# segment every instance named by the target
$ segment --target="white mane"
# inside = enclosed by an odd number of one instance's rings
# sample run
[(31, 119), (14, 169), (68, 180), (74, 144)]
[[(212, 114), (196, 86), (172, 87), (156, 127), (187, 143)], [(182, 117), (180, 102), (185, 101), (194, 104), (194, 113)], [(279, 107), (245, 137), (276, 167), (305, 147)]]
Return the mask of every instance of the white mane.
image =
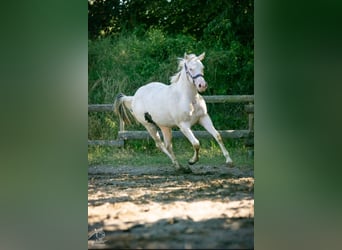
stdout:
[(178, 67), (179, 72), (178, 72), (174, 75), (170, 77), (170, 80), (171, 84), (176, 83), (179, 79), (181, 73), (184, 66), (184, 64), (185, 62), (193, 60), (193, 59), (197, 57), (196, 56), (195, 54), (191, 54), (187, 55), (188, 60), (187, 60), (184, 58), (178, 58), (179, 62)]

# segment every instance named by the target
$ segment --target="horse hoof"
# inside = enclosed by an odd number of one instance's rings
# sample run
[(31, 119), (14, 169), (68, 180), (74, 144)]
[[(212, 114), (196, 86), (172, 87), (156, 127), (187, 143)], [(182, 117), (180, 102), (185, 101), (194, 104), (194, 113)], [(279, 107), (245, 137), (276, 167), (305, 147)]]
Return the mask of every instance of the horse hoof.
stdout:
[(192, 165), (196, 163), (197, 161), (198, 163), (198, 159), (192, 160), (191, 158), (188, 162), (189, 165)]
[(234, 163), (232, 162), (227, 162), (226, 165), (228, 167), (232, 167), (230, 168), (234, 167)]
[(184, 167), (182, 166), (178, 169), (177, 170), (178, 172), (186, 174), (191, 173), (192, 173), (192, 171), (190, 167)]

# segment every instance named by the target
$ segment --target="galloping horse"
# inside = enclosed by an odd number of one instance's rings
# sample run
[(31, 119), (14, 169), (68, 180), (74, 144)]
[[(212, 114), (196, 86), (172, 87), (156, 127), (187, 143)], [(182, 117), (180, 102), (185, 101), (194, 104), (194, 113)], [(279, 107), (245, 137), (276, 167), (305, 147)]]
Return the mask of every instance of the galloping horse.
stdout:
[[(203, 71), (204, 67), (202, 63), (205, 53), (198, 56), (192, 54), (188, 55), (185, 53), (184, 58), (179, 58), (179, 72), (171, 77), (171, 84), (167, 85), (159, 82), (151, 82), (139, 88), (133, 96), (127, 96), (123, 94), (119, 94), (116, 98), (114, 104), (114, 111), (125, 123), (130, 124), (132, 116), (144, 126), (154, 140), (157, 147), (169, 157), (177, 170), (182, 170), (186, 172), (191, 172), (191, 168), (179, 165), (172, 148), (172, 132), (171, 128), (177, 126), (180, 130), (191, 143), (194, 150), (194, 156), (188, 161), (191, 165), (197, 162), (199, 158), (200, 143), (191, 130), (191, 126), (198, 123), (204, 127), (215, 139), (219, 145), (226, 160), (227, 166), (233, 166), (233, 162), (223, 143), (220, 135), (215, 128), (210, 117), (207, 112), (206, 104), (204, 98), (197, 92), (203, 92), (207, 89), (207, 84), (204, 78)], [(162, 141), (158, 132), (158, 126), (163, 134), (164, 141)]]

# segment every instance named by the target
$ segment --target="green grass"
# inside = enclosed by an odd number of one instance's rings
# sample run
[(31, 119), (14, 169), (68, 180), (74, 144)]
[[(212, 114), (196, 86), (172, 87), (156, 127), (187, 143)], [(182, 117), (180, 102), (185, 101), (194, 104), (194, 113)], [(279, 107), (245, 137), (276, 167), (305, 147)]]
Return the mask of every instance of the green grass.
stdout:
[[(162, 152), (154, 146), (154, 142), (151, 140), (134, 140), (126, 142), (125, 148), (108, 147), (104, 146), (88, 146), (88, 160), (89, 166), (96, 165), (125, 166), (123, 165), (137, 166), (148, 165), (152, 166), (171, 165), (170, 159)], [(225, 163), (225, 159), (217, 143), (213, 140), (200, 140), (201, 144), (200, 155), (200, 161), (196, 164), (207, 165), (221, 165)], [(254, 166), (254, 159), (248, 155), (248, 150), (238, 139), (233, 141), (225, 142), (226, 147), (230, 154), (236, 166), (241, 166), (243, 165)], [(188, 159), (192, 156), (193, 152), (192, 145), (184, 139), (175, 139), (173, 142), (174, 152), (180, 164), (187, 164)]]

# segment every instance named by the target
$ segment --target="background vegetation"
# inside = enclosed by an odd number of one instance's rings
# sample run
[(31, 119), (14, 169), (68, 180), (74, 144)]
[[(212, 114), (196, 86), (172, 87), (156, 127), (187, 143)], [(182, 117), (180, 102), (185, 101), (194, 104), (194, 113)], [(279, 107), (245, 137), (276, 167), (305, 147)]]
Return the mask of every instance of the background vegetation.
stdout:
[[(151, 81), (160, 81), (169, 84), (169, 79), (177, 70), (177, 58), (183, 56), (185, 52), (199, 54), (206, 51), (206, 57), (203, 62), (205, 66), (205, 77), (210, 88), (203, 95), (227, 95), (254, 94), (253, 73), (253, 50), (254, 44), (253, 19), (253, 12), (254, 4), (252, 0), (229, 0), (223, 1), (213, 0), (209, 1), (159, 0), (88, 0), (88, 36), (89, 40), (88, 73), (89, 82), (88, 89), (88, 104), (113, 103), (115, 96), (121, 92), (131, 96), (141, 86)], [(247, 128), (247, 117), (241, 104), (208, 104), (208, 109), (215, 125), (219, 129), (238, 129)], [(88, 139), (115, 139), (118, 131), (118, 119), (114, 114), (102, 113), (89, 113), (88, 124)]]

